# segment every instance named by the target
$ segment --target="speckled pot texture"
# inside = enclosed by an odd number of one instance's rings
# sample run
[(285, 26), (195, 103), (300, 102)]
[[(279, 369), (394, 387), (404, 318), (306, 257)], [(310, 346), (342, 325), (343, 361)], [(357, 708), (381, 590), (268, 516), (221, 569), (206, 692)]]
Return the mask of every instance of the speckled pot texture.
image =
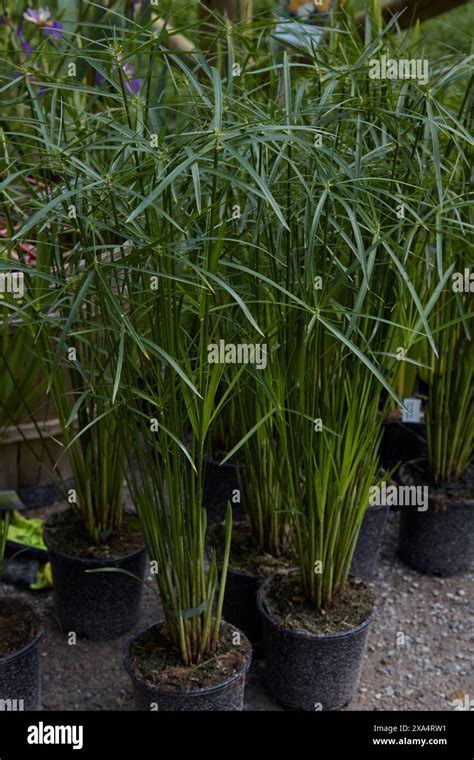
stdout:
[(36, 711), (41, 709), (41, 690), (39, 645), (43, 634), (40, 627), (38, 634), (28, 644), (18, 651), (7, 656), (0, 658), (0, 711)]
[[(146, 558), (146, 547), (142, 547), (120, 558), (103, 560), (76, 558), (54, 550), (50, 550), (53, 579), (53, 591), (55, 614), (65, 634), (75, 632), (77, 636), (95, 640), (108, 640), (119, 636), (134, 627), (138, 622), (141, 606), (143, 583), (139, 580), (144, 578)], [(118, 572), (89, 573), (85, 571), (110, 567), (125, 570), (137, 578)]]
[(232, 463), (226, 463), (220, 466), (219, 462), (212, 460), (205, 460), (203, 502), (207, 512), (208, 520), (208, 524), (212, 524), (219, 523), (225, 520), (225, 516), (227, 504), (230, 501), (232, 508), (234, 522), (245, 519), (245, 515), (242, 507), (242, 503), (234, 503), (232, 499), (235, 490), (240, 490), (236, 465)]
[[(423, 513), (412, 507), (403, 508), (400, 515), (399, 552), (401, 559), (418, 572), (423, 574), (446, 577), (468, 573), (474, 565), (474, 497), (463, 499), (446, 499), (442, 509), (437, 509), (433, 499), (428, 495), (428, 509)], [(399, 469), (399, 483), (406, 484), (407, 473), (406, 468), (416, 463), (416, 459)]]
[(269, 615), (262, 596), (271, 579), (267, 579), (260, 587), (257, 598), (258, 606), (263, 622), (265, 657), (265, 674), (267, 687), (274, 698), (289, 710), (300, 711), (337, 710), (348, 704), (357, 692), (366, 644), (369, 624), (373, 618), (373, 614), (357, 627), (346, 632), (320, 635), (284, 628)]
[(351, 566), (350, 574), (354, 577), (368, 582), (374, 578), (376, 569), (377, 562), (381, 547), (383, 532), (388, 513), (388, 507), (385, 505), (376, 505), (368, 507), (363, 520)]
[(258, 576), (229, 567), (228, 571), (223, 608), (223, 615), (226, 621), (234, 625), (245, 634), (252, 644), (254, 658), (263, 657), (263, 631), (261, 617), (257, 605), (257, 593), (262, 580)]
[[(148, 684), (141, 675), (135, 672), (130, 662), (129, 654), (134, 638), (128, 641), (124, 653), (124, 665), (132, 681), (135, 697), (135, 705), (137, 710), (142, 711), (176, 712), (183, 711), (243, 711), (245, 683), (246, 674), (250, 666), (252, 658), (252, 650), (249, 642), (241, 634), (241, 646), (245, 646), (247, 651), (247, 657), (240, 671), (221, 683), (214, 686), (200, 689), (184, 690), (164, 688), (157, 684)], [(162, 622), (150, 627), (163, 626)], [(237, 631), (233, 625), (232, 630)]]

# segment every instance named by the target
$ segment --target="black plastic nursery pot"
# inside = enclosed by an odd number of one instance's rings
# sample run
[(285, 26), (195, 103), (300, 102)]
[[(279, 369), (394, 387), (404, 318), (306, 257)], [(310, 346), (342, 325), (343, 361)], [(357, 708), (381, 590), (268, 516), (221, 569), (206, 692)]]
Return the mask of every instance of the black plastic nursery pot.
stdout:
[(383, 467), (387, 469), (391, 469), (399, 463), (405, 463), (411, 460), (426, 456), (427, 447), (426, 440), (426, 423), (403, 423), (400, 421), (385, 421), (383, 425), (383, 431), (380, 449), (380, 460)]
[(254, 657), (259, 658), (263, 656), (263, 630), (261, 617), (257, 605), (257, 594), (262, 581), (259, 576), (229, 567), (226, 584), (223, 609), (224, 618), (243, 632), (252, 644)]
[(468, 573), (474, 563), (474, 467), (473, 463), (456, 483), (433, 486), (426, 475), (426, 460), (419, 459), (403, 465), (399, 471), (399, 479), (401, 486), (428, 486), (428, 508), (422, 512), (415, 506), (406, 506), (402, 508), (400, 516), (399, 550), (400, 558), (419, 573), (446, 577)]
[(203, 502), (207, 512), (208, 520), (208, 524), (216, 524), (222, 522), (225, 518), (227, 503), (230, 502), (232, 507), (234, 520), (240, 520), (244, 519), (244, 513), (241, 503), (236, 503), (233, 499), (235, 492), (240, 490), (236, 464), (231, 462), (227, 462), (221, 465), (219, 462), (211, 459), (205, 459), (204, 476)]
[(338, 710), (351, 702), (358, 689), (369, 627), (374, 614), (373, 610), (359, 625), (342, 632), (317, 634), (282, 626), (269, 612), (264, 598), (273, 578), (269, 578), (260, 587), (257, 598), (258, 606), (263, 622), (265, 657), (265, 676), (268, 689), (275, 699), (286, 708), (293, 711)]
[[(136, 709), (142, 711), (178, 712), (183, 711), (243, 711), (245, 680), (252, 658), (251, 644), (239, 630), (223, 621), (220, 628), (226, 631), (227, 635), (236, 640), (235, 649), (239, 651), (238, 665), (232, 674), (220, 678), (218, 682), (210, 686), (187, 688), (179, 688), (164, 684), (156, 677), (152, 682), (143, 675), (133, 658), (133, 647), (141, 647), (140, 641), (142, 637), (162, 633), (164, 629), (164, 623), (158, 623), (149, 627), (127, 642), (124, 654), (124, 664), (133, 684)], [(183, 672), (183, 667), (177, 659), (175, 670)], [(199, 673), (199, 665), (188, 670)]]
[[(15, 628), (15, 634), (19, 642), (18, 647), (6, 654), (1, 654), (4, 649), (0, 648), (0, 711), (35, 711), (41, 709), (41, 691), (39, 646), (43, 633), (40, 619), (28, 605), (15, 599), (8, 598), (0, 600), (0, 627), (7, 625)], [(5, 648), (5, 635), (3, 631), (1, 646)], [(26, 633), (22, 642), (23, 629)]]
[(372, 580), (375, 574), (376, 566), (381, 547), (383, 533), (388, 513), (388, 507), (385, 505), (372, 505), (367, 510), (364, 517), (352, 561), (350, 573), (353, 577), (366, 581)]
[[(44, 541), (48, 546), (52, 570), (54, 607), (56, 616), (64, 632), (68, 634), (74, 632), (77, 636), (95, 640), (107, 640), (117, 637), (133, 628), (138, 622), (140, 613), (146, 560), (146, 548), (142, 545), (121, 555), (102, 558), (93, 558), (77, 556), (52, 546), (48, 531), (51, 525), (49, 520), (45, 527)], [(126, 572), (89, 572), (93, 570), (100, 570), (110, 568)]]
[[(223, 616), (226, 621), (241, 630), (250, 641), (253, 647), (253, 656), (256, 660), (264, 655), (262, 619), (257, 605), (257, 593), (264, 579), (277, 572), (283, 572), (291, 567), (290, 561), (278, 560), (268, 555), (260, 557), (252, 544), (250, 528), (247, 520), (233, 523), (233, 536), (223, 606)], [(222, 555), (225, 528), (223, 523), (212, 528), (208, 535), (209, 543), (215, 546), (220, 559)], [(238, 564), (243, 555), (246, 560), (245, 569)], [(234, 544), (238, 541), (238, 547)]]

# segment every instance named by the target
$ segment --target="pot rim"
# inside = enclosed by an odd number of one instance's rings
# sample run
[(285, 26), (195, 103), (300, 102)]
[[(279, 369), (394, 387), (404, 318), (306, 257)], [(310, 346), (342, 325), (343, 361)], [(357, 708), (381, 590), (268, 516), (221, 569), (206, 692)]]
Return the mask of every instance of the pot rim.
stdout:
[[(127, 552), (126, 554), (122, 554), (112, 557), (102, 559), (100, 558), (82, 557), (72, 554), (68, 554), (67, 552), (60, 549), (51, 548), (48, 544), (47, 537), (45, 534), (45, 529), (49, 520), (49, 518), (45, 523), (43, 530), (43, 540), (47, 548), (48, 553), (50, 556), (55, 555), (64, 559), (74, 560), (81, 564), (107, 566), (111, 563), (115, 563), (119, 561), (124, 561), (131, 558), (136, 555), (141, 553), (147, 549), (145, 542), (135, 549)], [(55, 515), (62, 514), (62, 512), (55, 512), (50, 517)]]
[(400, 428), (407, 429), (412, 432), (416, 434), (416, 432), (421, 432), (421, 429), (426, 429), (426, 422), (424, 419), (419, 422), (404, 422), (400, 419), (389, 419), (388, 420), (386, 416), (383, 420), (382, 424), (386, 426), (391, 425), (396, 426)]
[(257, 574), (237, 568), (231, 564), (231, 561), (229, 561), (228, 572), (236, 576), (250, 581), (254, 581), (261, 585), (265, 581), (271, 576), (276, 575), (287, 575), (293, 568), (289, 563), (287, 567), (282, 566), (279, 570), (276, 570), (269, 575), (262, 577)]
[[(269, 576), (262, 577), (250, 571), (240, 569), (232, 564), (232, 556), (229, 560), (228, 572), (243, 579), (260, 583)], [(232, 528), (239, 526), (243, 527), (248, 526), (250, 527), (248, 520), (244, 519), (233, 522)], [(225, 522), (224, 520), (209, 526), (210, 528), (219, 526), (221, 527), (225, 527)], [(285, 571), (283, 567), (278, 572), (283, 574)], [(221, 559), (219, 562), (219, 568), (223, 567)], [(215, 549), (211, 542), (210, 547)]]
[[(397, 471), (397, 475), (401, 485), (410, 485), (405, 478), (405, 473), (409, 467), (419, 463), (429, 463), (428, 457), (418, 457), (401, 464)], [(449, 505), (455, 508), (455, 505), (466, 506), (470, 505), (474, 508), (474, 498), (449, 498)], [(418, 484), (421, 485), (425, 485), (429, 486), (429, 483)], [(473, 465), (470, 463), (467, 468), (468, 469)], [(402, 513), (408, 514), (402, 510)], [(453, 481), (454, 483), (460, 481)], [(468, 492), (466, 488), (466, 495)]]
[(123, 663), (126, 670), (131, 679), (143, 687), (156, 690), (168, 696), (185, 697), (192, 698), (204, 696), (214, 693), (221, 690), (230, 685), (248, 672), (252, 661), (252, 646), (243, 632), (235, 626), (222, 620), (222, 622), (241, 634), (248, 643), (248, 650), (247, 657), (241, 669), (225, 680), (218, 684), (202, 688), (186, 689), (176, 689), (162, 686), (158, 683), (154, 684), (149, 684), (142, 675), (137, 674), (133, 669), (129, 657), (131, 645), (139, 636), (153, 628), (164, 626), (165, 620), (161, 620), (146, 627), (135, 634), (126, 642), (123, 653)]
[(231, 565), (229, 561), (228, 572), (233, 574), (233, 575), (250, 581), (254, 581), (258, 582), (263, 580), (259, 576), (253, 573), (242, 570)]
[(0, 656), (0, 666), (7, 662), (10, 662), (15, 659), (20, 657), (27, 652), (37, 646), (43, 637), (44, 633), (43, 625), (41, 619), (35, 610), (28, 604), (22, 600), (17, 600), (20, 602), (34, 614), (38, 621), (39, 625), (39, 631), (29, 642), (19, 649), (14, 652), (4, 656)]
[(48, 556), (48, 552), (47, 550), (14, 541), (12, 540), (7, 540), (6, 547), (10, 550), (16, 553), (22, 552), (23, 556), (25, 557), (29, 556), (35, 559), (43, 561), (47, 560)]
[(331, 633), (316, 634), (300, 629), (295, 629), (289, 628), (277, 622), (271, 615), (265, 607), (263, 600), (263, 594), (266, 588), (275, 575), (271, 575), (260, 586), (257, 593), (257, 606), (260, 613), (266, 620), (279, 629), (281, 632), (289, 634), (297, 638), (308, 640), (308, 639), (318, 641), (330, 639), (341, 639), (348, 638), (365, 629), (371, 623), (375, 616), (377, 611), (376, 601), (371, 612), (360, 624), (346, 631), (342, 631)]
[(124, 554), (113, 557), (101, 559), (97, 558), (80, 557), (76, 555), (68, 554), (60, 550), (53, 549), (48, 546), (46, 539), (44, 539), (45, 543), (48, 548), (48, 552), (50, 556), (54, 555), (65, 559), (72, 560), (84, 565), (105, 566), (130, 559), (136, 555), (140, 554), (146, 550), (146, 545), (144, 544), (134, 550)]

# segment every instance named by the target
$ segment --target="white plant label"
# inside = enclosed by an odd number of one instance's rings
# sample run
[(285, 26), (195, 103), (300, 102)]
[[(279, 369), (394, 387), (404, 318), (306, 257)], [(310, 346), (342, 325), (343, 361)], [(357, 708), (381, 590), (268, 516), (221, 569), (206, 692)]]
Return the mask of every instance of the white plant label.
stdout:
[(404, 405), (406, 408), (402, 408), (402, 423), (417, 423), (421, 422), (421, 399), (411, 398), (404, 399)]

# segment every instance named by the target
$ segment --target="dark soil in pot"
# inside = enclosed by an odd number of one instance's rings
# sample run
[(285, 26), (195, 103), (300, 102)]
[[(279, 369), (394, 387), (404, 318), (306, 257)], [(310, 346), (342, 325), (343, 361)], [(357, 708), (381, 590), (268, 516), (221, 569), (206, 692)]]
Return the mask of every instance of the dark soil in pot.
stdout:
[[(118, 531), (104, 544), (96, 545), (91, 542), (77, 516), (71, 509), (52, 516), (45, 525), (44, 538), (49, 550), (52, 568), (54, 605), (57, 618), (65, 633), (75, 632), (77, 636), (97, 640), (113, 639), (137, 625), (140, 612), (143, 584), (139, 579), (144, 579), (146, 552), (137, 518), (125, 513), (122, 529)], [(119, 572), (103, 572), (91, 573), (86, 571), (111, 568), (123, 570), (138, 578)]]
[(376, 566), (381, 547), (383, 532), (388, 513), (388, 507), (385, 505), (374, 505), (369, 507), (365, 513), (352, 561), (351, 566), (350, 574), (356, 578), (366, 581), (370, 581), (375, 575)]
[(380, 449), (380, 459), (382, 467), (390, 469), (400, 463), (404, 463), (408, 461), (426, 456), (427, 449), (426, 438), (426, 427), (425, 423), (403, 423), (398, 420), (386, 420), (383, 425), (383, 432)]
[(263, 622), (265, 655), (265, 671), (267, 687), (274, 698), (288, 709), (301, 711), (328, 710), (337, 710), (348, 704), (357, 692), (366, 644), (369, 625), (373, 616), (374, 597), (364, 584), (351, 580), (335, 599), (332, 607), (323, 614), (311, 609), (305, 604), (297, 573), (280, 576), (273, 576), (265, 581), (259, 589), (257, 601)]
[[(234, 625), (245, 634), (252, 644), (255, 658), (263, 657), (263, 634), (262, 621), (257, 605), (257, 593), (262, 581), (277, 572), (283, 572), (293, 564), (289, 557), (276, 558), (269, 554), (259, 554), (252, 540), (249, 524), (245, 521), (233, 525), (231, 552), (224, 599), (223, 614), (225, 620)], [(211, 528), (208, 535), (209, 544), (216, 548), (218, 558), (222, 558), (224, 542), (225, 529), (222, 523)]]
[(11, 598), (0, 599), (0, 711), (28, 711), (39, 710), (41, 701), (39, 645), (42, 635), (41, 621), (34, 611), (26, 604)]
[(242, 633), (224, 621), (221, 626), (221, 639), (218, 652), (210, 654), (200, 665), (188, 667), (183, 665), (179, 656), (166, 634), (163, 622), (151, 626), (127, 643), (124, 656), (124, 663), (133, 683), (136, 708), (142, 711), (242, 711), (246, 674), (251, 664), (252, 654), (250, 643)]
[[(243, 492), (239, 483), (238, 464), (229, 462), (220, 465), (218, 461), (211, 459), (205, 459), (203, 501), (207, 512), (208, 524), (217, 524), (224, 520), (227, 505), (230, 501), (235, 521), (243, 520), (245, 516), (242, 505)], [(234, 501), (235, 491), (240, 491), (241, 499), (240, 503)]]
[(399, 543), (399, 553), (402, 560), (420, 573), (447, 577), (468, 572), (474, 564), (474, 465), (472, 463), (457, 482), (434, 484), (429, 473), (426, 460), (415, 460), (401, 467), (399, 471), (399, 481), (404, 486), (428, 487), (428, 508), (422, 512), (415, 506), (401, 507)]

